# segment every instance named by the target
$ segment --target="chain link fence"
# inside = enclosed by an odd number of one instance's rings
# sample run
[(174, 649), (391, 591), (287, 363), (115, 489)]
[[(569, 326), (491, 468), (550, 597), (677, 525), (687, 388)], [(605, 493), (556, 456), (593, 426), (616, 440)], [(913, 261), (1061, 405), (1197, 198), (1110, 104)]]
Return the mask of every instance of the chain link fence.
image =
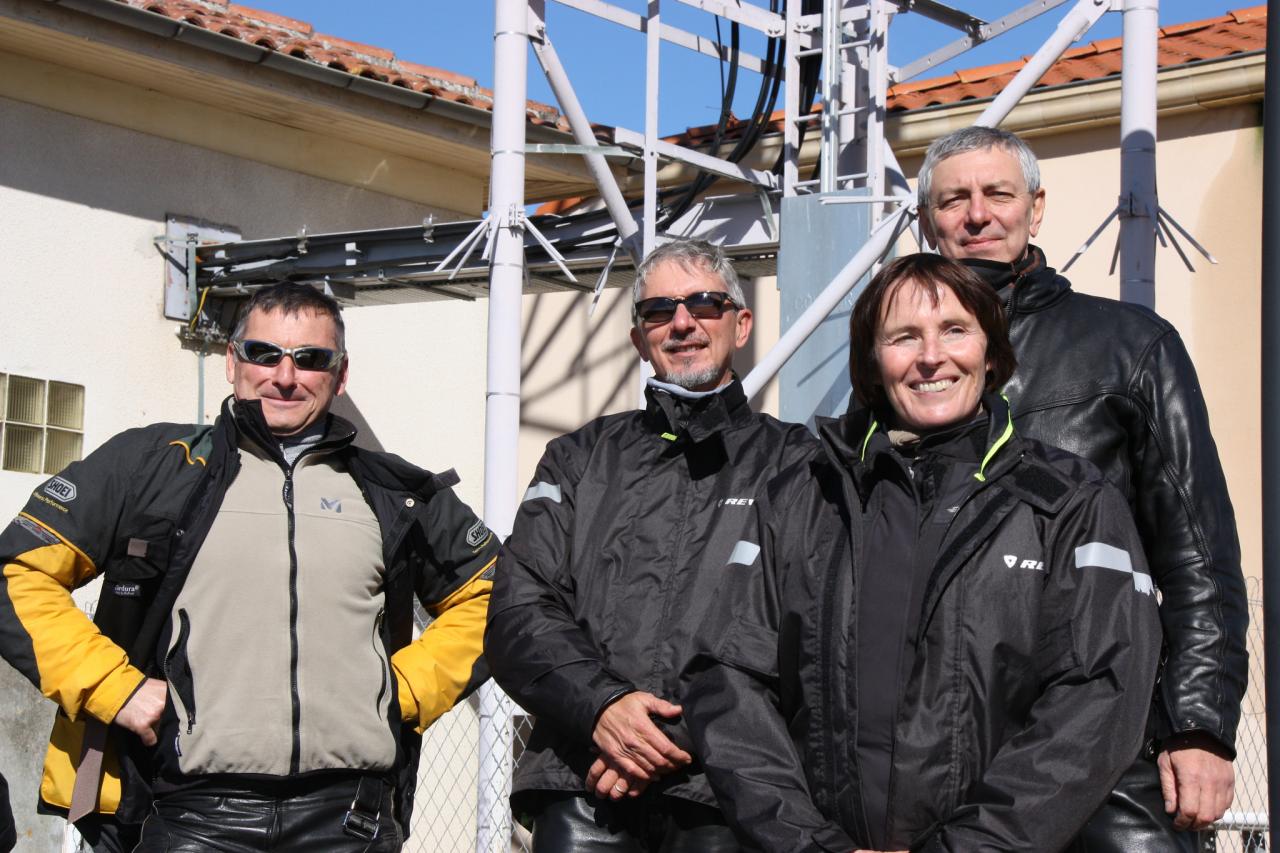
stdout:
[[(481, 756), (481, 702), (476, 695), (430, 727), (424, 739), (412, 835), (403, 849), (409, 853), (530, 853), (529, 833), (512, 819), (502, 835), (509, 839), (505, 846), (497, 839), (487, 850), (478, 850), (480, 792), (487, 787), (489, 795), (509, 789), (503, 778), (480, 778), (485, 767), (502, 772), (503, 762), (484, 762)], [(1270, 849), (1267, 828), (1267, 790), (1261, 585), (1257, 578), (1248, 579), (1250, 622), (1248, 645), (1250, 656), (1250, 683), (1237, 740), (1238, 754), (1235, 764), (1237, 783), (1235, 801), (1225, 817), (1213, 830), (1200, 834), (1201, 853), (1260, 853)], [(509, 720), (491, 719), (488, 724), (502, 728), (491, 741), (511, 744), (511, 766), (518, 761), (528, 741), (532, 721), (517, 709)]]
[(1258, 853), (1270, 849), (1267, 814), (1267, 769), (1265, 712), (1263, 619), (1261, 581), (1257, 578), (1247, 578), (1250, 623), (1247, 640), (1249, 655), (1249, 688), (1243, 704), (1241, 721), (1237, 736), (1236, 779), (1235, 799), (1230, 809), (1214, 831), (1201, 833), (1201, 848), (1203, 852), (1220, 851), (1227, 853)]

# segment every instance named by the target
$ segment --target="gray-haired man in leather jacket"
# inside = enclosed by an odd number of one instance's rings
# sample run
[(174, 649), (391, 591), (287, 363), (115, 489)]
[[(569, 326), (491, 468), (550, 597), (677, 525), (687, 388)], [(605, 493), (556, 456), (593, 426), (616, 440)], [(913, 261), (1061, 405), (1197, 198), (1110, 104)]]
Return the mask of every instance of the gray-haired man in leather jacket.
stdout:
[(1247, 679), (1247, 609), (1234, 516), (1195, 371), (1173, 326), (1143, 307), (1075, 292), (1029, 241), (1038, 233), (1046, 204), (1035, 155), (1016, 135), (995, 129), (971, 126), (938, 139), (930, 147), (920, 172), (918, 191), (922, 228), (941, 254), (967, 263), (1002, 293), (1019, 365), (1007, 388), (1018, 433), (1067, 449), (1094, 462), (1129, 500), (1161, 598), (1165, 659), (1154, 699), (1148, 746), (1087, 826), (1073, 849), (1087, 852), (1192, 850), (1191, 830), (1201, 829), (1220, 818), (1232, 801), (1234, 740)]

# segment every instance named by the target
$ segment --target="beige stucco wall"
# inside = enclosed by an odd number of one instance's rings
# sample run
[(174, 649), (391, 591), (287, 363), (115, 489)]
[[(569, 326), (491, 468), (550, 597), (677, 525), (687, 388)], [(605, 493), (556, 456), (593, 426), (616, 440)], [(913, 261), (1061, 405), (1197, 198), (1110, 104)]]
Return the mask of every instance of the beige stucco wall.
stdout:
[[(85, 451), (123, 429), (157, 421), (191, 422), (197, 413), (197, 354), (179, 347), (176, 322), (162, 318), (164, 262), (152, 244), (170, 212), (238, 226), (246, 239), (342, 229), (396, 226), (457, 214), (245, 159), (0, 97), (0, 359), (0, 371), (85, 385)], [(352, 309), (346, 315), (352, 361), (349, 394), (383, 446), (431, 469), (456, 467), (464, 480), (459, 491), (472, 506), (481, 506), (485, 336), (485, 304), (451, 301), (407, 306)], [(58, 850), (62, 821), (32, 815), (37, 770), (53, 708), (7, 665), (0, 668), (0, 770), (10, 781), (24, 851)], [(456, 794), (465, 812), (471, 789), (446, 760), (424, 761), (434, 772), (419, 803)], [(221, 353), (203, 359), (206, 417), (213, 417), (228, 390)], [(0, 512), (15, 513), (41, 476), (0, 472)], [(446, 725), (458, 725), (463, 739), (474, 727), (474, 713), (465, 706)]]

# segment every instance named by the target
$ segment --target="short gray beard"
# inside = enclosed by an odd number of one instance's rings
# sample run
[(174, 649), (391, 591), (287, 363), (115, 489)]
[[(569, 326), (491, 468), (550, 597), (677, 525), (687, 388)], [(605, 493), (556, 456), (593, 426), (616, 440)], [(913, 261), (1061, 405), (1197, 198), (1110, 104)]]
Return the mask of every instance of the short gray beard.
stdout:
[(694, 390), (701, 386), (714, 382), (721, 384), (718, 380), (723, 379), (725, 371), (717, 366), (709, 366), (699, 369), (691, 369), (680, 372), (674, 372), (664, 376), (659, 376), (658, 380), (690, 390)]

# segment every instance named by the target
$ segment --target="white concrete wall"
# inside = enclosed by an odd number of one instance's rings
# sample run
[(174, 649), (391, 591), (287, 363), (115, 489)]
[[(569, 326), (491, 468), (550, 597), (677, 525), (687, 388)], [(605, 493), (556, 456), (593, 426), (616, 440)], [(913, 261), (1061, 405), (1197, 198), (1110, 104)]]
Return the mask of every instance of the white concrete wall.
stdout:
[[(158, 421), (193, 422), (197, 411), (197, 354), (179, 347), (176, 322), (162, 318), (164, 262), (152, 244), (171, 212), (238, 226), (246, 239), (297, 233), (412, 224), (429, 214), (452, 219), (456, 214), (0, 97), (0, 304), (0, 371), (85, 385), (85, 452), (123, 429)], [(431, 469), (457, 468), (462, 477), (461, 496), (478, 509), (481, 503), (486, 304), (450, 301), (409, 306), (351, 309), (346, 314), (352, 366), (348, 392), (385, 448)], [(0, 666), (0, 771), (9, 779), (24, 850), (49, 850), (62, 821), (35, 820), (32, 812), (38, 767), (53, 708), (7, 666)], [(0, 471), (0, 515), (17, 512), (40, 477)], [(204, 359), (206, 417), (214, 417), (227, 390), (221, 352)]]

